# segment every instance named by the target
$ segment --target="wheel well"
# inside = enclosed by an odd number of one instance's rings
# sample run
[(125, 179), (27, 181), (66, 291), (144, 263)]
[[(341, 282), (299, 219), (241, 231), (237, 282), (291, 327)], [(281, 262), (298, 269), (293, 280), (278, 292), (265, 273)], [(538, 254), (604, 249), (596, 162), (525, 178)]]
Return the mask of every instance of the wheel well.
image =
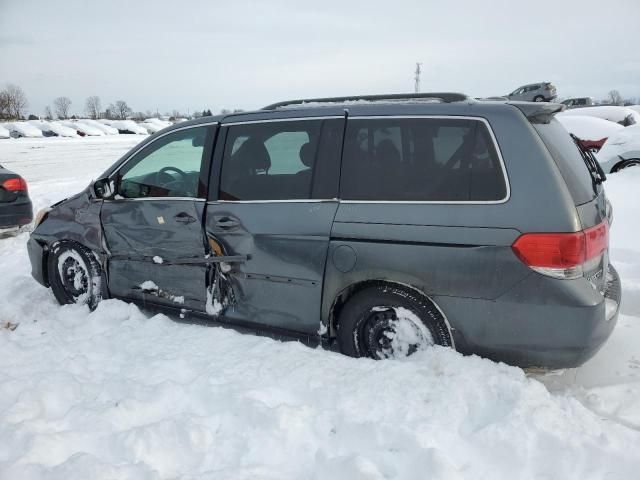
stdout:
[(637, 162), (640, 163), (640, 159), (638, 158), (632, 158), (630, 159), (623, 159), (612, 167), (611, 172), (614, 173), (616, 172), (622, 168), (629, 163), (633, 163)]
[(448, 330), (452, 345), (455, 350), (455, 343), (453, 335), (454, 330), (451, 326), (447, 317), (441, 308), (427, 295), (419, 289), (411, 285), (387, 280), (374, 279), (376, 280), (368, 280), (356, 283), (349, 286), (342, 290), (335, 298), (330, 308), (328, 321), (329, 327), (329, 337), (335, 337), (337, 324), (337, 320), (343, 307), (352, 296), (358, 292), (371, 287), (380, 286), (391, 286), (410, 291), (418, 295), (435, 306), (440, 312)]

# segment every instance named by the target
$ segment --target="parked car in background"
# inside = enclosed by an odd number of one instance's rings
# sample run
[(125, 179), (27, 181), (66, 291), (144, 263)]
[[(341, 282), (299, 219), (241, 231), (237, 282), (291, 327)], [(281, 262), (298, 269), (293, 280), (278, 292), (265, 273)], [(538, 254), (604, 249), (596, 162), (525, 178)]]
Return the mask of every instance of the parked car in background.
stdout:
[(26, 181), (19, 175), (5, 168), (0, 165), (0, 234), (17, 231), (22, 227), (29, 224), (33, 220), (32, 204), (28, 192)]
[(640, 166), (640, 125), (633, 125), (621, 129), (610, 136), (596, 155), (596, 157), (601, 166), (606, 173), (614, 173), (627, 168)]
[(561, 103), (570, 109), (573, 108), (577, 108), (591, 106), (595, 104), (593, 97), (577, 97), (575, 98), (570, 98), (562, 101)]
[(620, 106), (593, 106), (589, 107), (579, 108), (564, 111), (558, 114), (558, 116), (591, 116), (615, 122), (625, 126), (640, 124), (640, 112), (628, 107)]
[(581, 146), (592, 151), (599, 151), (610, 136), (625, 128), (619, 124), (614, 122), (596, 117), (575, 115), (556, 115), (557, 120), (561, 123), (566, 130), (580, 139)]
[(509, 100), (516, 101), (549, 102), (550, 102), (557, 98), (556, 87), (549, 82), (543, 82), (526, 85), (518, 88), (506, 96)]
[(0, 125), (0, 139), (7, 139), (11, 137), (10, 131), (7, 129), (5, 125), (1, 124)]
[(298, 100), (271, 105), (259, 111), (203, 118), (174, 125), (136, 145), (84, 191), (51, 207), (40, 219), (27, 244), (34, 278), (50, 289), (61, 304), (82, 303), (94, 308), (102, 298), (113, 297), (182, 314), (189, 312), (218, 322), (298, 337), (332, 346), (347, 355), (376, 358), (402, 357), (437, 344), (517, 365), (556, 368), (578, 366), (594, 355), (615, 327), (620, 297), (619, 277), (608, 261), (608, 232), (611, 210), (602, 185), (604, 178), (592, 157), (585, 157), (553, 115), (562, 107), (556, 104), (477, 102), (462, 94), (436, 93)]

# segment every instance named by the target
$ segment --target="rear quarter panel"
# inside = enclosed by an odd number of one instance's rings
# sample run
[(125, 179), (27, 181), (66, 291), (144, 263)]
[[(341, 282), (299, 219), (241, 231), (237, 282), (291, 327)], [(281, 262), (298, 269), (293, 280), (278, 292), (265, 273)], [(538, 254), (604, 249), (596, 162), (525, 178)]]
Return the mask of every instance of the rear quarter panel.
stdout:
[[(334, 221), (330, 249), (326, 268), (322, 312), (323, 321), (328, 321), (332, 305), (339, 294), (355, 284), (372, 279), (380, 279), (410, 285), (433, 297), (444, 296), (493, 300), (507, 292), (532, 273), (512, 252), (511, 246), (522, 232), (570, 232), (580, 230), (580, 220), (565, 184), (546, 148), (522, 113), (514, 107), (487, 105), (468, 111), (464, 115), (485, 117), (492, 129), (505, 164), (510, 190), (510, 197), (502, 203), (456, 204), (434, 204), (341, 202)], [(343, 244), (355, 252), (354, 266), (348, 272), (335, 258), (335, 252)]]

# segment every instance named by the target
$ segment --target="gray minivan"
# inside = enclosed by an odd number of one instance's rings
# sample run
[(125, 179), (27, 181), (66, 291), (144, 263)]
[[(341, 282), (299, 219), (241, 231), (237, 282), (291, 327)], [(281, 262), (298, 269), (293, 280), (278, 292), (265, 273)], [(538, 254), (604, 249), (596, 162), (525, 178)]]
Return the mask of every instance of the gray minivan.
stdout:
[(591, 155), (581, 151), (554, 117), (563, 106), (537, 103), (477, 102), (461, 94), (439, 93), (302, 100), (271, 105), (260, 111), (205, 118), (177, 124), (155, 134), (132, 149), (85, 190), (40, 214), (28, 244), (34, 279), (51, 289), (60, 303), (83, 303), (95, 308), (101, 298), (112, 297), (178, 313), (197, 315), (221, 323), (318, 342), (349, 355), (382, 358), (404, 356), (436, 344), (526, 367), (559, 368), (577, 366), (592, 356), (607, 339), (616, 322), (620, 297), (619, 277), (608, 261), (608, 230), (612, 213), (602, 185), (604, 176)]

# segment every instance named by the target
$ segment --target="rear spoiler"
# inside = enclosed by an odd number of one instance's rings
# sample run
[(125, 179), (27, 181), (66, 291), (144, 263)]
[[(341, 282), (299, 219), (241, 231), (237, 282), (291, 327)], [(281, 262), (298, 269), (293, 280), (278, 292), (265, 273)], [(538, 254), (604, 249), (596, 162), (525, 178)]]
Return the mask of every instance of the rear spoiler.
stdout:
[(508, 102), (509, 104), (514, 106), (520, 110), (527, 118), (532, 123), (549, 123), (553, 115), (566, 109), (565, 105), (557, 103), (537, 102)]

